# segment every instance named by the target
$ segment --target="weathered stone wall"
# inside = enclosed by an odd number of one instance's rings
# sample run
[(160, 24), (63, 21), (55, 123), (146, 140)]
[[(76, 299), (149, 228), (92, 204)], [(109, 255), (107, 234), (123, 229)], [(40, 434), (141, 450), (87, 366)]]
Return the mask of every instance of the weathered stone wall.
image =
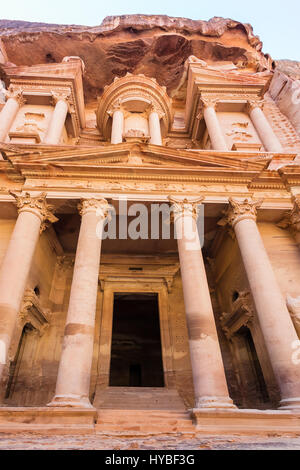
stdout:
[[(270, 88), (270, 95), (275, 102), (280, 111), (289, 119), (297, 133), (298, 134), (297, 139), (299, 142), (300, 128), (300, 79), (295, 77), (295, 78), (290, 77), (285, 73), (278, 69), (275, 72)], [(300, 71), (299, 76), (300, 78)]]

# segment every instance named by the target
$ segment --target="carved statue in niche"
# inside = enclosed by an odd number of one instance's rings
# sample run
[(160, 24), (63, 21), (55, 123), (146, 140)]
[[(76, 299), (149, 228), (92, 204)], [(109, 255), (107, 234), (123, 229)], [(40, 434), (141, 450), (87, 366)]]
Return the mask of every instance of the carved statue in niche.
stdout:
[(225, 135), (231, 136), (234, 141), (241, 142), (247, 142), (254, 137), (253, 136), (253, 135), (249, 133), (242, 129), (247, 129), (249, 126), (249, 122), (243, 121), (245, 122), (242, 122), (232, 123), (232, 130)]
[(45, 119), (45, 115), (42, 113), (26, 112), (24, 115), (24, 121), (23, 125), (18, 127), (16, 130), (18, 131), (22, 131), (26, 133), (37, 133), (38, 131), (43, 132), (45, 132), (45, 128), (41, 127), (39, 127), (39, 122), (43, 121)]

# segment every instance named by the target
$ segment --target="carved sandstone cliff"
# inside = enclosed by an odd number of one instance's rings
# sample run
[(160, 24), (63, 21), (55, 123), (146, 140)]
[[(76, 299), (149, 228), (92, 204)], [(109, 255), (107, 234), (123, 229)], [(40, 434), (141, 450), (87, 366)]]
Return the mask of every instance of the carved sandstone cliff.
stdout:
[(95, 99), (102, 91), (105, 85), (110, 84), (115, 76), (124, 76), (127, 72), (144, 74), (156, 78), (161, 85), (166, 85), (169, 94), (179, 86), (184, 70), (184, 63), (191, 54), (209, 63), (224, 62), (233, 63), (239, 68), (254, 72), (272, 69), (273, 64), (270, 56), (262, 54), (262, 44), (259, 38), (253, 34), (251, 25), (239, 23), (230, 19), (214, 18), (208, 21), (195, 21), (183, 18), (174, 18), (166, 16), (126, 15), (105, 18), (101, 25), (93, 27), (22, 22), (18, 21), (0, 20), (0, 39), (2, 43), (2, 51), (0, 55), (0, 62), (22, 65), (31, 65), (52, 62), (60, 62), (66, 56), (76, 55), (82, 58), (86, 67), (84, 82), (86, 101)]
[(285, 114), (293, 125), (300, 136), (300, 62), (286, 60), (276, 61), (276, 67), (274, 76), (270, 88), (270, 92), (271, 96), (283, 114)]

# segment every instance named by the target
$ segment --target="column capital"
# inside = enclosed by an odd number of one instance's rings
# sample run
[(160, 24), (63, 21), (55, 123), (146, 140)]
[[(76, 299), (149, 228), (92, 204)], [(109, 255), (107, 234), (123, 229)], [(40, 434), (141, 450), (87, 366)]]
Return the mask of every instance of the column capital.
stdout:
[(72, 95), (71, 90), (58, 90), (56, 91), (51, 91), (51, 103), (54, 107), (55, 106), (61, 101), (63, 101), (67, 106), (68, 111), (71, 115), (75, 113), (75, 107), (72, 99)]
[(248, 113), (249, 113), (255, 109), (258, 108), (262, 110), (263, 110), (264, 104), (265, 104), (264, 100), (257, 99), (253, 98), (255, 99), (248, 99), (247, 104), (247, 109)]
[(124, 110), (122, 108), (122, 104), (120, 99), (117, 99), (109, 108), (107, 111), (107, 114), (111, 117), (113, 116), (114, 112), (119, 111), (123, 112), (124, 114)]
[(192, 217), (197, 220), (198, 212), (198, 205), (202, 203), (205, 198), (204, 197), (194, 198), (189, 198), (181, 199), (174, 196), (168, 196), (169, 201), (172, 203), (172, 207), (174, 216), (176, 218), (184, 216), (191, 217)]
[(293, 234), (300, 232), (300, 193), (299, 195), (293, 196), (292, 200), (294, 204), (293, 208), (292, 210), (285, 213), (283, 219), (276, 225), (279, 227), (285, 229), (290, 228)]
[(53, 103), (55, 104), (59, 101), (61, 100), (66, 101), (68, 102), (71, 96), (71, 91), (69, 90), (58, 90), (54, 91), (51, 91), (52, 99)]
[(82, 199), (81, 201), (78, 205), (78, 209), (81, 216), (82, 216), (89, 212), (96, 212), (98, 216), (100, 216), (104, 220), (107, 216), (108, 217), (111, 206), (105, 199), (100, 199), (92, 198), (90, 199)]
[(147, 108), (147, 112), (148, 116), (152, 113), (156, 113), (160, 120), (165, 115), (157, 104), (152, 102)]
[(42, 222), (41, 231), (45, 230), (49, 224), (57, 222), (58, 218), (54, 216), (53, 211), (53, 206), (48, 204), (46, 201), (46, 193), (42, 193), (36, 196), (32, 196), (27, 192), (23, 195), (19, 195), (10, 191), (9, 192), (15, 199), (15, 203), (17, 207), (19, 213), (24, 212), (30, 212), (39, 217)]
[(246, 219), (250, 219), (256, 221), (257, 215), (257, 210), (261, 205), (263, 201), (262, 200), (254, 201), (250, 199), (246, 199), (243, 201), (238, 201), (232, 198), (229, 198), (229, 207), (223, 212), (224, 216), (217, 224), (223, 226), (228, 225), (234, 228), (237, 223), (242, 220)]
[(205, 109), (208, 108), (213, 108), (215, 111), (219, 99), (218, 97), (211, 95), (205, 95), (201, 94), (200, 99), (201, 107)]
[(21, 107), (25, 104), (27, 100), (24, 98), (23, 94), (23, 90), (19, 87), (15, 87), (11, 85), (10, 85), (8, 89), (5, 93), (7, 99), (13, 99), (18, 103), (19, 107)]

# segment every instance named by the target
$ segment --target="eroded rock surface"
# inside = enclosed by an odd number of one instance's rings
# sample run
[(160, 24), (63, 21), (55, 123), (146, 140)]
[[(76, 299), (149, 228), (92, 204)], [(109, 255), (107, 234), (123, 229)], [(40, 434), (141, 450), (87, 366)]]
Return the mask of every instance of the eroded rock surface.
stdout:
[(106, 17), (101, 25), (93, 27), (51, 24), (4, 20), (0, 20), (0, 36), (3, 45), (0, 61), (22, 65), (30, 65), (55, 62), (60, 62), (66, 56), (78, 55), (85, 61), (86, 71), (84, 79), (85, 96), (87, 101), (95, 99), (102, 91), (105, 85), (110, 84), (115, 76), (124, 76), (127, 72), (144, 74), (156, 78), (160, 85), (165, 85), (169, 93), (177, 88), (184, 72), (184, 63), (191, 54), (209, 63), (230, 62), (237, 66), (254, 72), (272, 69), (273, 64), (270, 56), (262, 54), (262, 44), (258, 36), (254, 35), (251, 25), (243, 24), (233, 20), (215, 17), (208, 21), (194, 20), (164, 16), (136, 15)]

